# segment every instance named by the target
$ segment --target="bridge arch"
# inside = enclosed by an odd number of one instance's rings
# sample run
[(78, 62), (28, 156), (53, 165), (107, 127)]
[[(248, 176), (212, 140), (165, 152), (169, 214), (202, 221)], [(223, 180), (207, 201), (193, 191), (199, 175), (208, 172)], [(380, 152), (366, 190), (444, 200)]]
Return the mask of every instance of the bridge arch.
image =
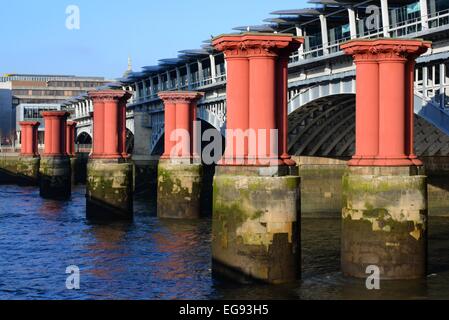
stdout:
[[(334, 157), (351, 157), (355, 151), (355, 95), (349, 94), (335, 95), (317, 99), (297, 109), (289, 115), (289, 150), (290, 154), (299, 156)], [(415, 109), (414, 133), (415, 153), (419, 156), (443, 156), (449, 153), (449, 136), (435, 124)]]
[(313, 100), (297, 108), (289, 114), (289, 131), (288, 135), (289, 143), (289, 153), (293, 155), (314, 156), (343, 157), (349, 157), (354, 153), (355, 139), (355, 94), (342, 94), (330, 95)]
[(92, 136), (88, 130), (81, 130), (77, 132), (76, 143), (76, 144), (87, 145), (92, 145), (92, 140), (93, 142)]

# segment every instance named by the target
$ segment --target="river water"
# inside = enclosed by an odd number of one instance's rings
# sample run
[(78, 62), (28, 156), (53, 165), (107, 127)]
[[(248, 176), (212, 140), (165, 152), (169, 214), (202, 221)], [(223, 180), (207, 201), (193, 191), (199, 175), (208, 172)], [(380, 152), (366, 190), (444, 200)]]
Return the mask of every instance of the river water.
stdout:
[[(155, 204), (145, 199), (135, 199), (135, 220), (131, 223), (92, 224), (85, 220), (84, 186), (77, 186), (69, 203), (40, 199), (38, 189), (2, 185), (0, 189), (0, 299), (378, 299), (449, 299), (449, 218), (430, 218), (429, 253), (429, 277), (422, 281), (381, 281), (381, 290), (367, 291), (364, 281), (344, 278), (339, 271), (340, 219), (302, 219), (302, 234), (303, 278), (298, 283), (282, 286), (274, 286), (255, 284), (240, 285), (212, 277), (211, 268), (211, 220), (207, 218), (196, 221), (162, 221), (155, 216)], [(66, 290), (66, 268), (72, 265), (79, 266), (81, 274), (80, 290)]]

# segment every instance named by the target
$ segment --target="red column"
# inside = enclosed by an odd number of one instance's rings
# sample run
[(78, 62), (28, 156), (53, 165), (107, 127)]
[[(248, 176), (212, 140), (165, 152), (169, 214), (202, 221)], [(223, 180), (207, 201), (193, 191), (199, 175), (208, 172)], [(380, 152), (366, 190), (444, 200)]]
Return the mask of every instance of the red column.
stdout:
[(38, 129), (41, 123), (37, 122), (26, 122), (20, 122), (21, 130), (21, 157), (39, 157), (38, 148)]
[(197, 136), (198, 134), (197, 129), (198, 131), (197, 122), (197, 104), (196, 100), (191, 102), (190, 113), (190, 120), (191, 118), (190, 125), (191, 139), (190, 144), (191, 148), (192, 156), (194, 159), (198, 159), (200, 157), (201, 149), (200, 151), (201, 145), (197, 145), (201, 143), (201, 141), (197, 140), (202, 138)]
[(414, 92), (414, 61), (418, 56), (427, 51), (431, 44), (421, 40), (384, 39), (378, 40), (355, 40), (342, 45), (342, 49), (348, 54), (354, 56), (356, 67), (357, 86), (356, 109), (356, 154), (348, 165), (359, 166), (398, 166), (419, 165), (423, 164), (415, 157), (413, 150), (413, 138), (414, 114), (413, 110)]
[(250, 136), (248, 141), (249, 145), (248, 156), (249, 163), (253, 164), (257, 164), (268, 159), (273, 155), (271, 152), (271, 143), (270, 136), (271, 130), (276, 130), (276, 93), (275, 69), (277, 56), (272, 52), (260, 50), (261, 44), (256, 42), (254, 48), (251, 48), (249, 53), (250, 73), (249, 106), (249, 127), (253, 132)]
[(94, 104), (93, 131), (93, 149), (92, 158), (107, 159), (117, 159), (127, 157), (126, 149), (126, 102), (132, 96), (129, 92), (121, 90), (103, 90), (89, 92), (89, 95), (92, 99)]
[(409, 158), (412, 160), (415, 165), (423, 165), (422, 161), (419, 160), (415, 154), (414, 147), (414, 92), (415, 72), (415, 68), (416, 64), (415, 59), (417, 58), (412, 56), (407, 63), (406, 68), (406, 119), (409, 119), (406, 123), (406, 154), (409, 154)]
[[(192, 159), (195, 155), (195, 150), (197, 150), (195, 135), (196, 107), (196, 103), (204, 94), (199, 92), (178, 91), (160, 92), (159, 97), (163, 100), (165, 108), (165, 135), (164, 154), (162, 158), (168, 159), (174, 157), (179, 158)], [(172, 140), (173, 134), (178, 129), (178, 141)], [(178, 151), (175, 155), (171, 153), (176, 145)], [(183, 137), (179, 136), (181, 133)]]
[(48, 157), (59, 156), (67, 156), (66, 149), (66, 123), (69, 113), (64, 111), (49, 111), (41, 113), (44, 119), (45, 128), (44, 143), (45, 144), (44, 151), (44, 156)]
[(129, 157), (126, 146), (126, 138), (127, 134), (126, 127), (126, 109), (127, 99), (123, 98), (119, 100), (119, 118), (120, 116), (119, 125), (119, 152), (124, 158)]
[(354, 57), (354, 61), (356, 65), (356, 71), (357, 75), (356, 80), (356, 146), (355, 154), (349, 164), (352, 165), (372, 165), (379, 152), (379, 67), (377, 53), (371, 52), (365, 44), (355, 43), (342, 46), (345, 53)]
[(72, 157), (76, 155), (75, 147), (76, 131), (76, 127), (77, 123), (72, 121), (68, 121), (66, 125), (66, 151), (68, 155)]
[(223, 163), (234, 163), (234, 159), (241, 162), (245, 162), (248, 155), (248, 139), (244, 136), (243, 146), (237, 147), (238, 139), (234, 136), (239, 131), (243, 133), (247, 131), (249, 127), (249, 96), (250, 92), (249, 61), (246, 49), (243, 44), (241, 36), (226, 36), (215, 40), (213, 44), (217, 50), (224, 52), (227, 64), (227, 100), (226, 141), (226, 145)]
[(374, 164), (407, 165), (413, 164), (407, 158), (405, 152), (405, 90), (405, 65), (407, 61), (405, 57), (397, 56), (390, 56), (389, 52), (386, 52), (386, 57), (379, 59), (379, 154)]
[(276, 105), (277, 127), (279, 128), (278, 139), (279, 150), (278, 152), (282, 161), (289, 166), (293, 166), (296, 164), (288, 153), (288, 65), (291, 53), (298, 50), (303, 40), (301, 39), (290, 43), (290, 44), (287, 48), (280, 51), (276, 71), (276, 99), (277, 107)]
[(104, 147), (103, 143), (104, 139), (104, 102), (101, 98), (94, 99), (93, 125), (93, 133), (92, 157), (96, 158), (97, 157), (101, 157), (104, 153)]
[(121, 156), (119, 149), (119, 138), (118, 140), (120, 134), (119, 129), (119, 119), (118, 100), (113, 98), (112, 99), (104, 101), (105, 114), (104, 115), (104, 142), (103, 140), (104, 152), (103, 157), (112, 158), (120, 158)]
[[(177, 156), (184, 158), (187, 158), (191, 156), (191, 148), (190, 143), (193, 132), (190, 132), (191, 114), (190, 109), (190, 105), (189, 101), (180, 101), (176, 103), (176, 129), (180, 135), (186, 134), (188, 139), (181, 139), (181, 142), (177, 141), (181, 144), (181, 148)], [(178, 136), (178, 139), (181, 138), (181, 136)]]
[(171, 152), (176, 143), (173, 141), (171, 139), (173, 133), (176, 129), (176, 106), (175, 102), (171, 101), (167, 101), (165, 104), (165, 130), (164, 147), (164, 151), (163, 158), (170, 158), (171, 154)]
[[(304, 39), (287, 35), (275, 34), (265, 35), (250, 33), (246, 33), (239, 35), (225, 35), (214, 39), (213, 44), (216, 49), (225, 53), (227, 63), (227, 147), (223, 164), (233, 164), (227, 158), (231, 157), (236, 160), (240, 158), (248, 158), (248, 162), (234, 162), (234, 164), (259, 164), (275, 157), (276, 163), (293, 164), (287, 152), (287, 79), (288, 57), (291, 52), (298, 49)], [(245, 142), (244, 148), (237, 146), (233, 134), (235, 129), (249, 130), (248, 147)], [(272, 141), (269, 136), (278, 129), (278, 140)], [(243, 150), (243, 155), (235, 151), (238, 149)], [(278, 148), (273, 147), (279, 142)]]

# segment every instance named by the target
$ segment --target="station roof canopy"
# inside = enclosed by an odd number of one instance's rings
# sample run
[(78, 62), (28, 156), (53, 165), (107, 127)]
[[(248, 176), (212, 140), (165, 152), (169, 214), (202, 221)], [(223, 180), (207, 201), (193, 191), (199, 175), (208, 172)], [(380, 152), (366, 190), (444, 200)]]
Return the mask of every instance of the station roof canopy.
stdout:
[(154, 65), (156, 66), (145, 66), (141, 69), (143, 69), (143, 73), (148, 74), (157, 72), (161, 70), (163, 68), (159, 65)]
[(270, 13), (273, 15), (295, 15), (300, 16), (304, 15), (309, 16), (318, 16), (324, 13), (322, 10), (319, 10), (315, 8), (307, 8), (305, 9), (298, 9), (280, 10), (272, 12)]
[(170, 58), (168, 59), (163, 59), (159, 60), (161, 66), (167, 66), (176, 65), (183, 61), (183, 59), (179, 58)]
[(178, 52), (186, 56), (202, 56), (209, 55), (210, 53), (209, 51), (202, 49), (191, 49), (187, 50), (182, 50)]
[(275, 27), (277, 26), (275, 25), (269, 25), (265, 24), (263, 25), (259, 25), (245, 26), (241, 26), (233, 28), (233, 30), (247, 32), (272, 32), (276, 31)]
[[(312, 4), (333, 5), (338, 6), (347, 5), (351, 5), (367, 3), (373, 4), (376, 1), (370, 1), (350, 0), (309, 0), (308, 3)], [(404, 5), (416, 2), (418, 0), (389, 0), (389, 5)]]

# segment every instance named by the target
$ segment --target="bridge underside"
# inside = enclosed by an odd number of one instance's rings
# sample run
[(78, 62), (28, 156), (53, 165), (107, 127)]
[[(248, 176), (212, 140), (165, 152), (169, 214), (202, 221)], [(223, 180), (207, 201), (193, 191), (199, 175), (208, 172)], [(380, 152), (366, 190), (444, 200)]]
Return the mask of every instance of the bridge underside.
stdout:
[[(316, 100), (298, 109), (289, 115), (289, 150), (290, 154), (298, 156), (333, 157), (351, 157), (355, 151), (355, 95), (348, 94), (327, 97)], [(444, 133), (424, 119), (415, 114), (415, 151), (418, 156), (444, 156), (449, 155), (449, 136)]]

